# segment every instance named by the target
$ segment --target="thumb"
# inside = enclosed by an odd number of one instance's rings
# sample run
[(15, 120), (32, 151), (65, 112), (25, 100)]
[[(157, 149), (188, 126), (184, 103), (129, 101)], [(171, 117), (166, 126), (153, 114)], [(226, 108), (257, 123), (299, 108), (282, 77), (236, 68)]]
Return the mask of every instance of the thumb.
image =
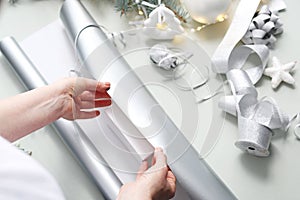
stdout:
[(154, 154), (152, 161), (152, 166), (149, 170), (149, 172), (154, 172), (158, 174), (159, 176), (164, 177), (165, 177), (168, 170), (167, 165), (167, 159), (161, 148), (156, 148)]
[(136, 180), (140, 178), (148, 168), (148, 164), (147, 161), (143, 161), (142, 164), (141, 164), (137, 174)]
[(164, 154), (162, 149), (160, 148), (155, 148), (154, 157), (153, 155), (152, 165), (158, 167), (165, 167), (167, 166), (166, 162), (167, 164), (167, 160), (165, 154)]

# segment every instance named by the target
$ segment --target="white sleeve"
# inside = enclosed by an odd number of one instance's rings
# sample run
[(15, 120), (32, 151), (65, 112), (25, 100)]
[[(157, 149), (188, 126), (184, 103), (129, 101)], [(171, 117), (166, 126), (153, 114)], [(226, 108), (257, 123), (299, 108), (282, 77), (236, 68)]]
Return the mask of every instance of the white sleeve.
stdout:
[(60, 188), (57, 183), (52, 176), (48, 173), (46, 169), (42, 167), (39, 163), (29, 156), (12, 145), (12, 144), (0, 137), (0, 199), (13, 200), (20, 200), (18, 199), (27, 200), (61, 200), (65, 199), (63, 194)]

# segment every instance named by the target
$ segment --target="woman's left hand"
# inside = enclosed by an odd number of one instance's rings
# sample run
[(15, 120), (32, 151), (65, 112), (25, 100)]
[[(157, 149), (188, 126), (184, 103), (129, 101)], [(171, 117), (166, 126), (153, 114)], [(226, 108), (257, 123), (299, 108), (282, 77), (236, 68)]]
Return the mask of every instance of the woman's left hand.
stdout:
[(95, 80), (83, 78), (67, 78), (54, 83), (58, 88), (63, 86), (62, 91), (65, 98), (63, 109), (64, 111), (61, 117), (69, 120), (82, 119), (86, 119), (96, 117), (101, 113), (97, 110), (94, 110), (94, 108), (103, 107), (111, 105), (111, 97), (107, 92), (110, 88), (110, 83), (106, 82), (105, 83), (99, 82)]

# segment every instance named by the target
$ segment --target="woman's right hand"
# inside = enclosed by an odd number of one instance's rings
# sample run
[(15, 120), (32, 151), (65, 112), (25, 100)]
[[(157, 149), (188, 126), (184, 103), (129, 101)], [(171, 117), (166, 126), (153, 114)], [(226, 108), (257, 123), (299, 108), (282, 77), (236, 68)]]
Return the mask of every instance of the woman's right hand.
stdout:
[(176, 179), (174, 175), (167, 165), (167, 161), (166, 157), (161, 148), (156, 148), (154, 154), (152, 161), (152, 165), (148, 170), (148, 165), (146, 161), (142, 163), (135, 182), (128, 183), (122, 186), (119, 193), (117, 200), (138, 200), (142, 199), (149, 200), (165, 200), (174, 197), (176, 189)]

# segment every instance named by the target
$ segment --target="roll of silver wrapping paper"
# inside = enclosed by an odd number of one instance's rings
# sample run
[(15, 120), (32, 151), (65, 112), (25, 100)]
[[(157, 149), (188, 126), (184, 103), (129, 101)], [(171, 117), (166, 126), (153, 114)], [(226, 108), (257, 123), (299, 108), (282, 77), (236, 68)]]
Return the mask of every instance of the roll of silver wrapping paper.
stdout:
[[(59, 119), (52, 124), (54, 128), (76, 156), (81, 163), (86, 169), (94, 180), (101, 191), (103, 195), (106, 199), (115, 199), (117, 195), (122, 184), (120, 180), (106, 162), (102, 156), (89, 139), (77, 123), (63, 119)], [(8, 37), (0, 41), (0, 50), (22, 82), (28, 90), (47, 85), (47, 83), (25, 53), (18, 44), (15, 39), (11, 37)], [(82, 141), (80, 144), (74, 135), (77, 135), (78, 133)], [(91, 152), (92, 152), (95, 157), (91, 157)]]
[[(170, 167), (175, 174), (179, 183), (189, 195), (191, 199), (212, 200), (220, 199), (225, 200), (232, 200), (237, 198), (233, 194), (211, 169), (204, 160), (200, 158), (196, 150), (191, 146), (189, 142), (167, 115), (150, 93), (144, 86), (136, 74), (132, 72), (131, 68), (105, 34), (88, 12), (78, 0), (66, 0), (63, 5), (60, 14), (61, 19), (72, 42), (75, 46), (77, 52), (84, 64), (84, 66), (91, 74), (95, 78), (102, 77), (106, 81), (111, 82), (110, 94), (117, 90), (129, 93), (136, 88), (140, 88), (140, 92), (135, 97), (137, 110), (135, 118), (148, 118), (143, 111), (153, 107), (155, 104), (155, 112), (151, 113), (153, 115), (151, 124), (152, 128), (148, 129), (144, 129), (137, 127), (143, 135), (152, 135), (148, 139), (152, 146), (158, 146), (163, 147), (168, 159), (175, 162), (168, 163)], [(128, 105), (128, 100), (121, 95), (112, 96), (113, 100), (130, 119), (127, 109)], [(110, 65), (108, 71), (106, 66), (102, 65), (100, 59), (105, 59)], [(126, 77), (126, 84), (118, 84), (122, 77)], [(160, 130), (157, 134), (153, 135), (150, 131), (154, 129)], [(161, 121), (165, 121), (163, 127), (161, 127)], [(113, 88), (114, 84), (121, 88)], [(107, 73), (102, 74), (107, 69)], [(117, 60), (111, 63), (112, 60)]]

